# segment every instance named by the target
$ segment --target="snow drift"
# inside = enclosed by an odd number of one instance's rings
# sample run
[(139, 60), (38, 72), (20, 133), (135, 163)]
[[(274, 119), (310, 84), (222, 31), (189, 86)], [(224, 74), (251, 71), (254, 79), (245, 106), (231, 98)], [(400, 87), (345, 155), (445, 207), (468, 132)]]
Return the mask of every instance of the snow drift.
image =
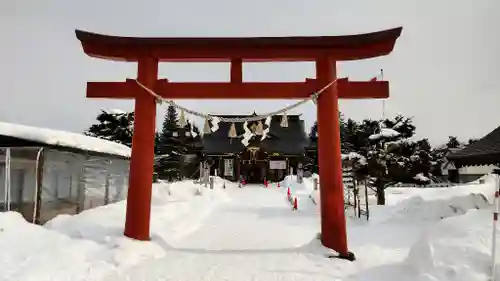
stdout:
[(470, 281), (488, 280), (488, 276), (491, 271), (489, 266), (490, 262), (491, 242), (491, 210), (473, 210), (464, 215), (446, 219), (439, 222), (422, 235), (421, 239), (411, 248), (406, 263), (415, 269), (416, 275), (414, 280), (441, 280)]

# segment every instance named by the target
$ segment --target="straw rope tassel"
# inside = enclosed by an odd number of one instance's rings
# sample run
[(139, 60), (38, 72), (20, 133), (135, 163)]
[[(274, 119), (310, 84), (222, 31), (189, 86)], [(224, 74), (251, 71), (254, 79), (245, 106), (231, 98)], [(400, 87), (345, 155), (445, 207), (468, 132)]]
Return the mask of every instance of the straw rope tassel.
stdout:
[(262, 135), (264, 130), (262, 121), (260, 120), (259, 119), (257, 126), (255, 130), (255, 134), (258, 135)]
[(181, 128), (182, 128), (186, 126), (187, 124), (185, 116), (184, 110), (182, 110), (180, 111), (179, 124)]
[(235, 138), (237, 137), (236, 126), (235, 128), (235, 123), (233, 122), (230, 127), (230, 129), (228, 135), (231, 138)]
[(206, 118), (205, 121), (203, 130), (204, 134), (210, 134), (211, 132), (210, 126), (208, 118)]
[(288, 127), (288, 120), (286, 112), (284, 112), (282, 118), (280, 125), (282, 127)]

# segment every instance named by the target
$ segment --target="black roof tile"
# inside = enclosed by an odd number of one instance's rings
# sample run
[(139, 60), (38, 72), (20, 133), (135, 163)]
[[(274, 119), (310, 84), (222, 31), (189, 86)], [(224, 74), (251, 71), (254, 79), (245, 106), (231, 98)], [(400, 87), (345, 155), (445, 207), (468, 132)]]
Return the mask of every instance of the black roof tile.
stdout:
[(500, 127), (498, 127), (481, 139), (471, 144), (463, 149), (453, 152), (446, 156), (450, 160), (454, 162), (457, 166), (472, 165), (481, 165), (498, 164), (500, 161)]
[[(300, 119), (300, 115), (288, 115), (288, 127), (280, 127), (282, 116), (278, 115), (271, 118), (270, 129), (266, 139), (260, 141), (261, 136), (256, 136), (250, 141), (251, 145), (260, 146), (262, 150), (269, 152), (273, 152), (285, 154), (301, 154), (305, 152), (305, 149), (309, 144), (304, 128), (304, 121)], [(241, 136), (244, 132), (243, 123), (235, 123), (238, 138), (231, 138), (228, 136), (231, 124), (221, 122), (217, 131), (210, 134), (205, 134), (202, 139), (203, 148), (203, 152), (207, 154), (238, 153), (245, 151), (245, 146), (241, 143), (242, 138)], [(248, 115), (224, 115), (220, 117), (230, 118), (237, 117), (248, 117)], [(267, 127), (264, 120), (262, 120), (265, 130)], [(249, 122), (247, 127), (251, 127), (253, 123)]]

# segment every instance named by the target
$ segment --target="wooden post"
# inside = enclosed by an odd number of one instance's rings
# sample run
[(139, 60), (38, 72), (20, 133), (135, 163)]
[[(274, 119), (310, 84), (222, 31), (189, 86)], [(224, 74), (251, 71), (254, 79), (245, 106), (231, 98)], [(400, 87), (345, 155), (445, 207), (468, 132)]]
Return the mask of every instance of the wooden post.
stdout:
[(369, 219), (369, 209), (368, 192), (367, 182), (365, 179), (365, 186), (364, 184), (365, 192), (365, 198), (366, 212), (366, 216), (368, 222)]
[(38, 150), (36, 161), (36, 165), (35, 172), (36, 176), (35, 181), (35, 192), (34, 203), (33, 218), (32, 222), (36, 224), (40, 224), (40, 216), (41, 202), (42, 192), (43, 174), (44, 164), (45, 160), (44, 149), (43, 147)]
[(86, 182), (85, 163), (87, 162), (88, 158), (89, 157), (85, 156), (84, 157), (78, 164), (79, 173), (78, 173), (77, 194), (77, 205), (76, 212), (77, 214), (85, 210), (86, 194)]
[(10, 211), (10, 205), (11, 197), (10, 199), (11, 187), (11, 149), (6, 147), (5, 152), (5, 176), (4, 181), (5, 196), (4, 200), (5, 210)]
[[(128, 237), (139, 240), (149, 240), (150, 236), (150, 220), (152, 185), (152, 180), (154, 160), (155, 125), (156, 111), (156, 99), (141, 88), (135, 99), (134, 133), (132, 143), (132, 148), (130, 164), (129, 187), (127, 199), (127, 208), (124, 234)], [(138, 81), (147, 87), (153, 88), (157, 80), (158, 64), (158, 60), (154, 58), (144, 58), (138, 61)]]
[(208, 162), (204, 162), (204, 187), (206, 188), (208, 186), (209, 176), (209, 171)]
[(109, 171), (106, 172), (105, 185), (104, 203), (104, 205), (110, 204), (109, 203), (109, 197), (110, 179), (110, 175)]
[(241, 168), (241, 160), (239, 155), (238, 154), (235, 158), (236, 165), (234, 165), (236, 169), (235, 178), (235, 179), (237, 182), (241, 182), (240, 178)]
[[(347, 244), (346, 225), (345, 218), (341, 160), (338, 100), (338, 95), (336, 83), (319, 95), (317, 103), (318, 127), (318, 150), (322, 152), (318, 154), (319, 168), (319, 172), (321, 180), (321, 187), (320, 192), (321, 202), (320, 206), (321, 212), (321, 240), (323, 245), (338, 252), (341, 257), (349, 258), (349, 254)], [(316, 73), (317, 79), (322, 85), (326, 85), (336, 79), (336, 62), (327, 57), (323, 57), (316, 60)]]
[(53, 177), (54, 193), (54, 199), (57, 200), (59, 199), (59, 173), (57, 165), (54, 165)]
[(203, 161), (200, 161), (199, 170), (199, 184), (201, 184), (203, 179), (203, 171), (204, 173)]

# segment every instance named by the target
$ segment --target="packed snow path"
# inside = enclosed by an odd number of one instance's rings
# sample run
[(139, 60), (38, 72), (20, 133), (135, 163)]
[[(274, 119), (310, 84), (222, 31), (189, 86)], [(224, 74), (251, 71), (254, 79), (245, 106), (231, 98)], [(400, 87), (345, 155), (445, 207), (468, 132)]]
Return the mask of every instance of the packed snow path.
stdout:
[(141, 264), (106, 280), (274, 280), (333, 280), (348, 272), (349, 262), (326, 259), (323, 254), (317, 252), (318, 244), (316, 237), (319, 226), (319, 218), (311, 204), (304, 202), (306, 208), (294, 211), (286, 199), (285, 189), (273, 187), (265, 188), (261, 185), (248, 185), (241, 189), (226, 189), (227, 199), (208, 210), (199, 210), (200, 214), (206, 212), (202, 221), (196, 221), (197, 229), (191, 231), (186, 235), (170, 239), (159, 233), (152, 239), (166, 250), (166, 257), (149, 263)]
[(282, 249), (301, 246), (307, 243), (316, 235), (319, 224), (319, 217), (311, 214), (311, 209), (293, 211), (284, 194), (284, 189), (266, 188), (256, 185), (249, 185), (241, 189), (227, 189), (229, 200), (222, 204), (218, 204), (194, 232), (175, 241), (171, 241), (172, 247), (206, 250), (221, 250), (225, 251), (254, 249), (252, 250)]

